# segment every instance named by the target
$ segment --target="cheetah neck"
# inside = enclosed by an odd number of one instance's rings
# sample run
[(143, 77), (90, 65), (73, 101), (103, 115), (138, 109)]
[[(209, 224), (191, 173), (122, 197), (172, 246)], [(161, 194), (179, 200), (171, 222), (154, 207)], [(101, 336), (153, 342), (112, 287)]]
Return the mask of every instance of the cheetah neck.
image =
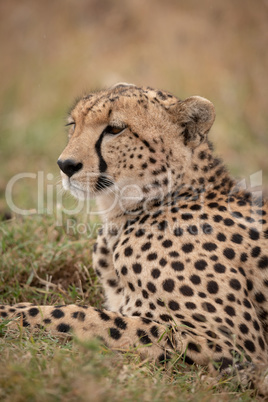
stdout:
[(138, 195), (133, 193), (129, 194), (124, 193), (124, 198), (119, 191), (113, 191), (97, 197), (97, 204), (100, 216), (103, 222), (111, 222), (120, 220), (127, 221), (145, 213), (155, 212), (155, 208), (164, 205), (178, 205), (193, 200), (197, 201), (202, 196), (202, 200), (206, 193), (216, 190), (218, 194), (227, 195), (231, 192), (235, 184), (220, 159), (213, 157), (210, 143), (207, 142), (194, 149), (188, 159), (184, 167), (175, 168), (180, 164), (174, 157), (166, 171), (159, 174), (158, 181), (161, 182), (166, 179), (167, 186), (154, 186), (150, 183), (140, 186), (141, 191)]

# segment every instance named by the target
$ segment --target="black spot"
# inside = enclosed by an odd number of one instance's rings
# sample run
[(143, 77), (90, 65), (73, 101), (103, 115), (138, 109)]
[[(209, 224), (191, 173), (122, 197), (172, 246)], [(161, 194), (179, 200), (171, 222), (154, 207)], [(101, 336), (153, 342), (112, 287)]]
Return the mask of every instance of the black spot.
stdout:
[(198, 229), (196, 225), (189, 225), (188, 229), (187, 230), (189, 234), (193, 235), (197, 235), (198, 233)]
[(216, 263), (214, 266), (214, 268), (215, 272), (220, 273), (225, 273), (226, 269), (227, 268), (223, 265), (219, 263)]
[(208, 251), (215, 251), (213, 250), (217, 249), (217, 245), (215, 243), (209, 242), (207, 242), (203, 244), (203, 248)]
[(206, 261), (202, 259), (201, 260), (197, 260), (194, 265), (196, 269), (201, 271), (205, 270), (205, 269), (207, 266), (208, 265)]
[(186, 308), (192, 310), (196, 308), (196, 304), (191, 302), (186, 302), (185, 304)]
[(238, 269), (241, 274), (245, 277), (246, 277), (246, 274), (243, 268), (241, 267), (238, 268)]
[(253, 342), (249, 340), (245, 340), (244, 345), (246, 349), (253, 353), (255, 352), (255, 346)]
[(221, 357), (220, 359), (215, 359), (214, 362), (215, 367), (221, 371), (223, 371), (227, 369), (228, 367), (233, 365), (233, 360), (225, 357)]
[(64, 315), (65, 315), (63, 311), (59, 309), (56, 309), (52, 311), (51, 314), (53, 317), (58, 319), (64, 317)]
[(151, 327), (150, 331), (152, 336), (156, 338), (159, 338), (159, 334), (157, 326), (153, 325), (155, 326)]
[(171, 279), (166, 279), (163, 283), (163, 289), (168, 292), (172, 292), (174, 289), (175, 285), (173, 280)]
[(144, 324), (149, 324), (153, 321), (152, 320), (142, 317), (141, 319)]
[(139, 229), (135, 234), (136, 237), (141, 237), (145, 234), (145, 230), (143, 229)]
[(169, 251), (169, 256), (172, 257), (177, 258), (175, 257), (179, 257), (179, 253), (175, 251), (171, 251), (170, 253)]
[(247, 254), (246, 253), (242, 253), (240, 257), (241, 262), (246, 262), (248, 258)]
[(156, 268), (152, 270), (151, 274), (154, 279), (157, 279), (160, 275), (161, 273), (159, 269)]
[(128, 257), (132, 255), (133, 253), (133, 249), (131, 247), (127, 247), (124, 251), (125, 256)]
[(197, 353), (200, 353), (201, 351), (201, 346), (196, 344), (192, 342), (189, 342), (188, 345), (188, 349)]
[(236, 298), (235, 298), (234, 294), (230, 293), (232, 294), (228, 294), (227, 297), (228, 301), (235, 302)]
[(148, 335), (147, 334), (144, 330), (138, 329), (137, 332), (137, 336), (138, 336), (141, 343), (147, 345), (147, 344), (151, 344), (152, 342)]
[(260, 247), (256, 246), (258, 247), (254, 247), (251, 252), (251, 256), (254, 258), (257, 258), (259, 255), (261, 251)]
[(240, 290), (241, 289), (241, 285), (239, 281), (236, 279), (231, 279), (229, 282), (230, 287), (236, 290)]
[(255, 299), (258, 303), (262, 303), (266, 301), (266, 299), (263, 293), (259, 292), (255, 294)]
[(34, 316), (38, 315), (39, 311), (39, 309), (35, 307), (31, 308), (28, 310), (29, 315), (33, 317), (36, 317)]
[(195, 314), (193, 314), (192, 317), (193, 319), (199, 322), (206, 322), (207, 320), (205, 316), (201, 314), (197, 313)]
[(142, 251), (146, 251), (150, 249), (151, 248), (151, 244), (152, 243), (148, 242), (146, 243), (143, 245), (142, 245), (141, 249)]
[(114, 288), (117, 287), (118, 283), (117, 280), (111, 279), (110, 278), (107, 282), (109, 286)]
[(260, 346), (262, 350), (265, 350), (265, 344), (262, 338), (260, 337), (258, 337), (258, 341)]
[(228, 219), (224, 219), (223, 223), (227, 226), (233, 226), (234, 225), (234, 221), (232, 219), (226, 218)]
[(163, 257), (159, 262), (159, 263), (163, 268), (167, 263), (167, 262)]
[(182, 286), (181, 285), (180, 289), (179, 289), (182, 294), (182, 295), (187, 296), (193, 296), (194, 294), (194, 293), (191, 287), (190, 287), (186, 285)]
[(148, 290), (153, 293), (157, 292), (156, 291), (156, 288), (154, 284), (152, 282), (148, 282), (147, 285)]
[(186, 355), (187, 356), (183, 356), (185, 357), (183, 358), (185, 363), (191, 365), (195, 364), (194, 363), (194, 362), (190, 357)]
[(137, 301), (136, 299), (135, 306), (137, 307), (141, 307), (142, 306), (142, 302), (139, 298)]
[(206, 311), (210, 313), (212, 313), (216, 312), (216, 309), (211, 303), (205, 302), (203, 303), (202, 304), (202, 308)]
[(123, 330), (125, 330), (127, 327), (127, 325), (125, 321), (120, 317), (116, 317), (114, 321), (115, 325), (119, 328)]
[(234, 308), (230, 306), (226, 306), (224, 309), (224, 310), (227, 314), (231, 316), (235, 316), (236, 314)]
[(255, 228), (254, 230), (253, 228), (249, 230), (249, 235), (252, 240), (259, 240), (259, 233)]
[(237, 244), (241, 244), (243, 240), (243, 237), (239, 234), (235, 233), (237, 234), (233, 234), (231, 238), (231, 241)]
[(183, 213), (185, 214), (181, 214), (181, 218), (184, 220), (189, 220), (193, 218), (193, 215), (189, 213)]
[(220, 205), (216, 202), (212, 202), (208, 204), (208, 207), (211, 208), (216, 208)]
[(190, 322), (186, 321), (181, 321), (182, 324), (190, 328), (191, 328), (195, 329), (195, 325)]
[(232, 334), (231, 330), (227, 327), (224, 325), (222, 325), (218, 327), (219, 332), (228, 338), (231, 338)]
[(160, 317), (161, 320), (165, 322), (171, 321), (172, 319), (172, 317), (170, 315), (166, 314), (161, 314)]
[(207, 155), (205, 151), (200, 151), (199, 156), (198, 154), (199, 159), (203, 160), (206, 159)]
[(183, 229), (179, 227), (178, 227), (176, 228), (175, 228), (173, 233), (174, 233), (175, 236), (179, 237), (183, 235)]
[(217, 238), (219, 241), (224, 242), (226, 241), (226, 236), (222, 233), (218, 233)]
[(133, 284), (130, 282), (128, 282), (128, 285), (131, 291), (134, 292), (135, 292), (135, 288)]
[(217, 282), (213, 281), (209, 281), (207, 285), (207, 289), (210, 294), (216, 294), (218, 292), (219, 288)]
[(161, 231), (163, 231), (168, 228), (168, 222), (164, 220), (165, 221), (161, 221), (158, 225), (158, 229)]
[(201, 281), (200, 277), (196, 275), (192, 275), (190, 278), (191, 282), (196, 285), (197, 285), (201, 283)]
[(201, 205), (195, 204), (191, 206), (190, 209), (194, 211), (197, 211), (201, 209)]
[(98, 262), (99, 266), (103, 268), (107, 268), (108, 266), (108, 264), (106, 260), (104, 259), (100, 259)]
[(268, 258), (267, 256), (263, 256), (259, 259), (258, 263), (258, 267), (262, 269), (264, 269), (268, 267)]
[(71, 328), (68, 324), (62, 323), (57, 326), (57, 331), (65, 333), (69, 332)]
[(174, 261), (171, 263), (171, 267), (176, 271), (183, 271), (184, 269), (184, 264), (178, 261)]
[(168, 305), (171, 310), (174, 311), (179, 310), (180, 308), (179, 304), (175, 301), (171, 300), (173, 301), (170, 301)]
[(213, 229), (211, 225), (207, 223), (206, 223), (202, 225), (201, 226), (201, 227), (203, 231), (204, 234), (211, 234), (213, 231)]
[(132, 267), (134, 272), (137, 274), (141, 273), (142, 269), (142, 268), (141, 264), (137, 263), (134, 263)]
[(221, 215), (214, 215), (213, 218), (214, 221), (218, 223), (219, 222), (223, 219)]
[(121, 335), (118, 329), (116, 328), (112, 328), (114, 327), (110, 328), (109, 329), (109, 333), (110, 337), (116, 340), (120, 339), (121, 337)]
[(248, 331), (248, 327), (244, 324), (240, 324), (239, 327), (239, 328), (241, 332), (241, 333), (246, 334), (247, 334), (249, 330)]
[(244, 306), (250, 309), (252, 307), (250, 302), (248, 301), (250, 300), (244, 299), (243, 302)]
[(105, 247), (101, 247), (100, 250), (101, 253), (107, 255), (109, 254), (109, 250)]
[(188, 253), (192, 252), (194, 248), (193, 244), (189, 243), (187, 243), (183, 245), (182, 248), (182, 249), (184, 253)]
[(233, 249), (231, 248), (225, 248), (223, 252), (223, 253), (226, 258), (230, 259), (230, 260), (235, 258), (235, 253)]
[(251, 280), (247, 279), (247, 290), (250, 291), (253, 289), (253, 282)]
[(144, 289), (143, 288), (142, 293), (143, 297), (146, 299), (150, 298), (149, 297), (149, 296), (148, 292)]
[(109, 314), (108, 316), (105, 312), (101, 311), (98, 311), (99, 313), (100, 318), (104, 321), (109, 321), (110, 319)]
[(166, 248), (168, 248), (172, 246), (172, 244), (173, 244), (171, 240), (166, 240), (162, 242), (162, 246)]
[(127, 275), (128, 271), (127, 267), (125, 266), (124, 265), (121, 269), (122, 276), (123, 275)]
[(76, 311), (78, 312), (74, 312), (72, 315), (72, 317), (79, 320), (80, 321), (84, 321), (85, 319), (85, 313), (82, 311)]
[(42, 321), (46, 324), (50, 324), (51, 323), (51, 319), (47, 318)]
[(161, 299), (157, 299), (157, 304), (162, 307), (166, 306), (165, 305), (165, 304)]
[(149, 253), (147, 257), (148, 261), (152, 261), (157, 259), (157, 254), (155, 253)]

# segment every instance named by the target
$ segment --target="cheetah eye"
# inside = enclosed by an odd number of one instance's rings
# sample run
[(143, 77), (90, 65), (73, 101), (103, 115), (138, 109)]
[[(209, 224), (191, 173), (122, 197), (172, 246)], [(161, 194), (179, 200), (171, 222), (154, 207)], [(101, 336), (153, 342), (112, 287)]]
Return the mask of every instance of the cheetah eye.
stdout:
[(123, 127), (113, 126), (108, 125), (105, 130), (105, 133), (109, 135), (109, 134), (112, 135), (116, 135), (122, 132), (126, 127), (124, 125)]
[(72, 121), (69, 123), (65, 124), (65, 127), (73, 126), (73, 131), (72, 129), (73, 133), (75, 129), (75, 123), (76, 122)]

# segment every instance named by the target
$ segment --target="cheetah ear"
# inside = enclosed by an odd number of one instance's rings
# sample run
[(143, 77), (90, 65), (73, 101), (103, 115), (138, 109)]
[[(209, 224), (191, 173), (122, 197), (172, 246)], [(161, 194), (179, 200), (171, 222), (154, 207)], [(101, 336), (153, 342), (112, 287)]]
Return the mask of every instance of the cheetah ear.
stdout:
[(117, 83), (111, 86), (110, 89), (112, 89), (124, 87), (135, 87), (135, 85), (130, 83), (122, 82), (118, 82), (120, 83)]
[(210, 101), (205, 98), (198, 96), (192, 96), (183, 101), (178, 102), (177, 105), (173, 105), (173, 117), (175, 117), (176, 123), (183, 128), (181, 135), (184, 140), (184, 144), (194, 148), (206, 139), (208, 133), (215, 119), (215, 110), (213, 105)]

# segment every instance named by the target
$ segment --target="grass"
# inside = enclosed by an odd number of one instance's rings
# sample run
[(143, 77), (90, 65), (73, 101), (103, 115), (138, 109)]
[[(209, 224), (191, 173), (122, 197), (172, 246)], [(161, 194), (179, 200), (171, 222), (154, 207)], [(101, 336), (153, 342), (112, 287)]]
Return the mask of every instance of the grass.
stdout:
[[(5, 333), (4, 322), (0, 326), (0, 401), (122, 401), (227, 401), (234, 400), (245, 401), (258, 400), (254, 390), (240, 389), (236, 379), (211, 378), (202, 367), (190, 368), (185, 366), (175, 355), (173, 368), (167, 369), (146, 361), (141, 361), (135, 349), (123, 354), (106, 349), (96, 340), (83, 344), (74, 339), (62, 341), (46, 333), (30, 334), (25, 330)], [(1, 223), (0, 303), (12, 303), (26, 301), (41, 304), (88, 303), (101, 308), (103, 296), (91, 266), (91, 254), (94, 238), (88, 238), (88, 234), (66, 233), (67, 218), (64, 217), (62, 226), (56, 226), (54, 216), (40, 215), (24, 218), (19, 218)]]

